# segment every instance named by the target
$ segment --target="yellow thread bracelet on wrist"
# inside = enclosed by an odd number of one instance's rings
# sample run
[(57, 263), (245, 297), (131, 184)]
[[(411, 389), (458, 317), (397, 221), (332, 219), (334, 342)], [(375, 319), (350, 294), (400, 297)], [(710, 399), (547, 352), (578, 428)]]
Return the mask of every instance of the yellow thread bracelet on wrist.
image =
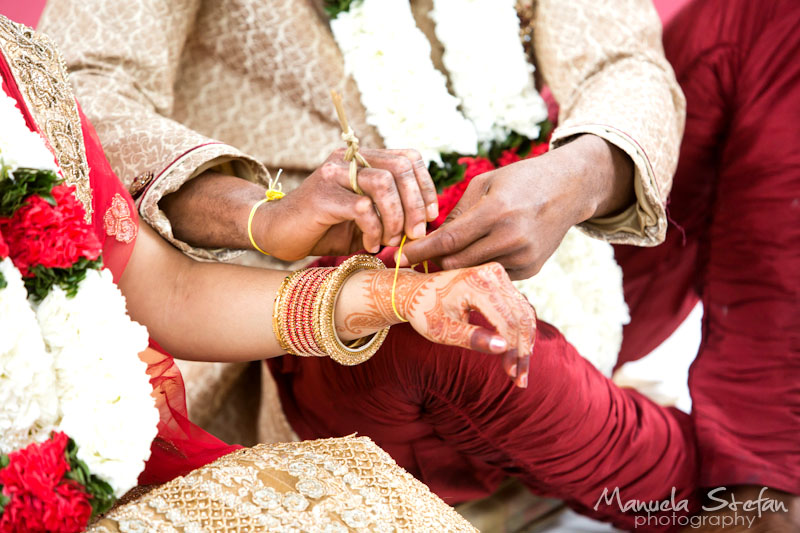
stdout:
[[(402, 249), (407, 239), (407, 235), (404, 235), (399, 246), (396, 256), (397, 260), (396, 261), (391, 293), (391, 302), (394, 313), (401, 322), (408, 322), (408, 320), (401, 316), (397, 308), (395, 299), (396, 287), (400, 266), (400, 259), (402, 256)], [(423, 265), (425, 274), (429, 274), (428, 261), (423, 261)], [(411, 267), (412, 269), (418, 265), (416, 264)]]
[[(395, 298), (397, 281), (399, 272), (400, 259), (402, 254), (402, 249), (407, 237), (408, 236), (404, 235), (399, 246), (397, 254), (397, 261), (396, 261), (391, 293), (391, 300), (392, 308), (394, 312), (398, 319), (402, 322), (408, 322), (408, 320), (401, 316), (397, 308)], [(427, 264), (426, 269), (427, 271)]]
[(281, 185), (278, 181), (282, 172), (282, 169), (280, 169), (274, 181), (270, 179), (268, 188), (265, 192), (265, 198), (259, 201), (252, 207), (248, 218), (247, 229), (249, 240), (254, 249), (265, 255), (270, 255), (269, 253), (263, 250), (256, 244), (252, 231), (252, 225), (255, 214), (258, 208), (265, 203), (281, 199), (285, 196), (281, 189)]

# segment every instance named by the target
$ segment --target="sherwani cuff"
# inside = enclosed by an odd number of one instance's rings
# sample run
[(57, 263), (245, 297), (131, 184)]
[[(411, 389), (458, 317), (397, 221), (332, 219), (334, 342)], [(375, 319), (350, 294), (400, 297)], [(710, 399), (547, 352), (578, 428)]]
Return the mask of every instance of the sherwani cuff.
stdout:
[(575, 136), (583, 134), (592, 134), (602, 138), (627, 154), (633, 162), (634, 170), (634, 180), (635, 202), (620, 212), (610, 216), (592, 218), (579, 226), (582, 230), (593, 237), (617, 244), (632, 244), (642, 246), (656, 246), (664, 240), (666, 232), (666, 215), (665, 208), (659, 197), (658, 184), (655, 173), (645, 151), (631, 136), (609, 125), (589, 123), (585, 124), (572, 124), (558, 128), (554, 131), (551, 141), (551, 148), (556, 148)]
[(210, 169), (224, 167), (226, 172), (251, 182), (266, 186), (269, 178), (266, 168), (258, 161), (228, 145), (216, 142), (211, 142), (193, 148), (181, 155), (166, 167), (144, 190), (137, 200), (137, 207), (143, 220), (155, 229), (167, 240), (177, 248), (194, 259), (205, 261), (228, 261), (242, 254), (244, 250), (220, 249), (208, 249), (195, 247), (175, 237), (170, 221), (159, 205), (160, 200), (165, 196), (178, 190), (183, 184)]

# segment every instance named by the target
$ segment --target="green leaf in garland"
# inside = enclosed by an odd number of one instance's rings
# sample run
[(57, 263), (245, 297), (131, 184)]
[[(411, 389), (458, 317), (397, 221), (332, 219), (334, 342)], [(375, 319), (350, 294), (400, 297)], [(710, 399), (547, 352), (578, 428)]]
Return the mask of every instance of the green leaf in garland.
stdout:
[[(7, 504), (11, 501), (9, 497), (2, 493), (2, 485), (0, 485), (0, 515), (2, 515), (4, 509)], [(9, 459), (8, 455), (4, 454), (0, 454), (0, 469), (6, 468), (9, 464)]]
[(3, 274), (1, 272), (0, 275), (0, 290), (1, 290), (7, 287), (7, 282)]
[(524, 136), (512, 131), (506, 139), (502, 141), (494, 141), (490, 146), (487, 152), (486, 156), (495, 164), (505, 150), (515, 150), (520, 157), (525, 157), (530, 153), (531, 145), (531, 140)]
[(71, 469), (65, 474), (65, 478), (75, 481), (83, 486), (87, 492), (91, 497), (89, 502), (92, 507), (92, 518), (104, 513), (112, 507), (116, 500), (111, 486), (106, 482), (91, 473), (87, 465), (77, 457), (78, 448), (74, 440), (70, 438), (65, 451), (66, 460)]
[(429, 172), (436, 187), (439, 194), (447, 187), (463, 180), (465, 175), (466, 165), (457, 163), (462, 156), (460, 154), (452, 153), (441, 155), (442, 164), (440, 165), (432, 161), (429, 165)]
[(325, 0), (325, 10), (328, 15), (331, 19), (335, 19), (340, 13), (349, 11), (351, 4), (360, 0)]
[(50, 170), (42, 170), (23, 168), (18, 168), (11, 173), (7, 167), (2, 167), (2, 173), (7, 179), (0, 180), (0, 217), (9, 217), (22, 205), (29, 196), (37, 194), (50, 204), (55, 206), (55, 201), (52, 196), (51, 189), (61, 181), (57, 174)]
[(53, 268), (46, 268), (40, 265), (34, 266), (29, 269), (33, 276), (23, 279), (29, 295), (36, 301), (40, 301), (45, 298), (53, 286), (58, 285), (66, 292), (68, 299), (77, 295), (79, 283), (85, 279), (87, 269), (101, 270), (103, 264), (101, 258), (90, 260), (86, 258), (81, 258), (71, 267), (67, 269)]
[(555, 126), (549, 119), (545, 119), (540, 125), (540, 134), (537, 140), (538, 143), (546, 142), (551, 133)]

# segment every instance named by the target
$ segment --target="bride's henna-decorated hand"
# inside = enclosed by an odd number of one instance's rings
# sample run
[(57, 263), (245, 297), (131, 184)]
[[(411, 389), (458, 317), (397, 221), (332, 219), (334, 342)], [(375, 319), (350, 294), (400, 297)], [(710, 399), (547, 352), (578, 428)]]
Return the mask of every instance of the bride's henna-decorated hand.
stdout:
[[(410, 270), (401, 270), (398, 277), (395, 300), (398, 313), (413, 326), (416, 331), (432, 342), (458, 346), (482, 352), (504, 355), (503, 367), (519, 387), (527, 387), (529, 359), (533, 349), (536, 329), (536, 317), (534, 309), (514, 287), (502, 266), (498, 262), (465, 269), (423, 275)], [(353, 284), (361, 288), (362, 305), (356, 305), (360, 312), (348, 312), (344, 305), (337, 307), (337, 314), (342, 312), (336, 324), (342, 338), (356, 338), (401, 321), (393, 310), (391, 299), (394, 271), (369, 271), (356, 274)], [(468, 322), (471, 310), (479, 312), (496, 328), (496, 332)]]

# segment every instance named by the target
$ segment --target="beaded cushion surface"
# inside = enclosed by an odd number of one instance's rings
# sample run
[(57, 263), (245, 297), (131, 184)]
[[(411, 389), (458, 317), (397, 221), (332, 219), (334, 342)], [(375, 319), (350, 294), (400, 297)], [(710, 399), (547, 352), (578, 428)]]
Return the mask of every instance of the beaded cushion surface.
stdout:
[(350, 531), (400, 532), (407, 531), (477, 531), (453, 509), (437, 497), (424, 485), (397, 465), (388, 454), (366, 437), (345, 437), (290, 443), (266, 444), (240, 450), (149, 492), (135, 501), (114, 509), (87, 530), (94, 533), (113, 532), (162, 532), (166, 533), (300, 531), (341, 532)]

